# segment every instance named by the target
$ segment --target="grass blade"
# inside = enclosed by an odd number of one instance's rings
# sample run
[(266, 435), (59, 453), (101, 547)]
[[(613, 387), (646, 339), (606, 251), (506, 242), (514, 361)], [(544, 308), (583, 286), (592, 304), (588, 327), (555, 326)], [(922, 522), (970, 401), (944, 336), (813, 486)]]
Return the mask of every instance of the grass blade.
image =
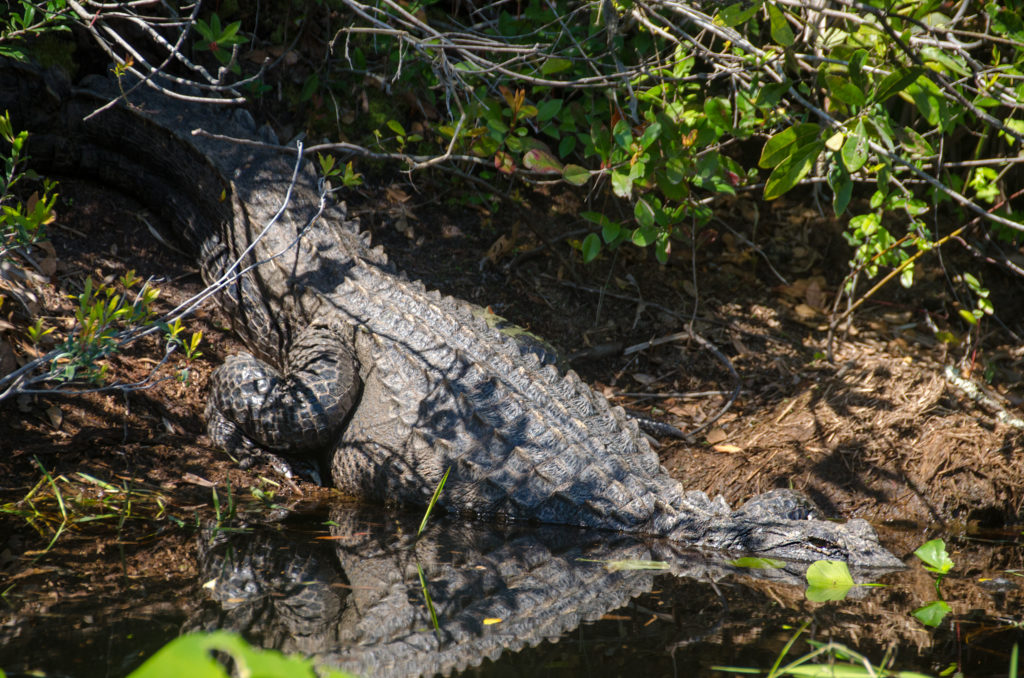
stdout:
[(438, 499), (443, 489), (450, 471), (450, 466), (445, 472), (433, 494), (420, 525), (417, 534), (417, 538), (421, 535), (426, 526), (434, 506)]
[(423, 571), (419, 563), (416, 564), (422, 591), (435, 632), (439, 640), (441, 636), (438, 618), (429, 593)]

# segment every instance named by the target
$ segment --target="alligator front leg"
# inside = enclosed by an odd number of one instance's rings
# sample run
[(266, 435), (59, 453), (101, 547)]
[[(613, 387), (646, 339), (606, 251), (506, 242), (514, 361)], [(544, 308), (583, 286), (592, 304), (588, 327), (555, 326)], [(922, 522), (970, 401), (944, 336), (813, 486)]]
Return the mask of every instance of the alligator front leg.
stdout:
[(350, 329), (332, 325), (312, 325), (299, 335), (291, 348), (283, 371), (247, 353), (230, 356), (211, 376), (211, 391), (206, 410), (208, 434), (212, 442), (232, 453), (256, 449), (314, 458), (316, 452), (327, 448), (336, 441), (357, 398), (359, 385)]

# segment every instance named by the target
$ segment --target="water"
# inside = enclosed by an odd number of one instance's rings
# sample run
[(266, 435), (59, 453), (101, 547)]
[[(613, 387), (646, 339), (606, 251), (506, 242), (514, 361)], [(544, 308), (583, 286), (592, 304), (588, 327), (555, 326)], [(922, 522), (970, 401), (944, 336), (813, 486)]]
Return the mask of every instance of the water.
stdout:
[[(798, 627), (808, 624), (802, 638), (842, 642), (878, 663), (889, 652), (895, 668), (936, 674), (955, 664), (968, 675), (1006, 673), (1011, 645), (1024, 639), (1017, 624), (1023, 621), (1019, 549), (1014, 543), (964, 541), (951, 551), (957, 567), (938, 589), (953, 610), (937, 628), (929, 628), (913, 617), (912, 611), (938, 598), (934, 577), (909, 557), (909, 570), (885, 574), (855, 571), (855, 579), (889, 584), (886, 588), (854, 588), (844, 601), (817, 603), (805, 599), (803, 565), (752, 571), (736, 567), (719, 555), (680, 550), (662, 542), (554, 527), (495, 526), (448, 519), (433, 520), (424, 534), (416, 538), (417, 521), (395, 518), (380, 511), (348, 507), (313, 515), (289, 516), (267, 527), (238, 532), (208, 529), (202, 534), (196, 585), (177, 600), (143, 613), (131, 600), (103, 601), (84, 596), (46, 617), (20, 617), (15, 609), (0, 631), (0, 666), (10, 672), (41, 667), (54, 674), (85, 676), (122, 675), (166, 641), (185, 631), (221, 629), (239, 630), (254, 644), (315, 656), (320, 663), (374, 676), (405, 676), (457, 671), (484, 676), (660, 676), (727, 675), (715, 666), (770, 668)], [(649, 567), (666, 562), (671, 570), (616, 569), (608, 564)], [(792, 659), (811, 649), (801, 640), (788, 655)], [(438, 618), (436, 627), (429, 613), (428, 596)]]

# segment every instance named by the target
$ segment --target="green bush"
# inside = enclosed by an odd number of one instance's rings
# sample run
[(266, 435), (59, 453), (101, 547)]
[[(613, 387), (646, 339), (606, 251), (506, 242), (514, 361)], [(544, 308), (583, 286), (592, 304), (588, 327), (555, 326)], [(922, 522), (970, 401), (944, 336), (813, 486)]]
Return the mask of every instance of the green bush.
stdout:
[[(408, 121), (390, 118), (378, 133), (379, 148), (410, 156), (446, 153), (450, 162), (469, 168), (490, 165), (481, 175), (511, 174), (532, 182), (556, 178), (575, 185), (592, 184), (627, 203), (629, 208), (582, 214), (596, 229), (577, 244), (585, 262), (625, 242), (652, 247), (661, 262), (671, 255), (673, 240), (710, 220), (717, 197), (755, 189), (769, 201), (802, 186), (826, 187), (834, 214), (846, 219), (845, 237), (853, 251), (846, 291), (853, 295), (857, 279), (888, 272), (910, 287), (917, 258), (964, 232), (941, 224), (977, 217), (993, 238), (1019, 244), (1024, 222), (1007, 200), (1021, 176), (1015, 165), (1024, 135), (1024, 78), (1024, 26), (1021, 2), (947, 5), (937, 0), (912, 0), (895, 6), (878, 0), (854, 4), (832, 0), (817, 8), (795, 0), (699, 6), (672, 0), (602, 2), (530, 2), (476, 9), (471, 16), (450, 15), (447, 3), (425, 0), (406, 7), (390, 1), (368, 3), (340, 0), (333, 5), (350, 9), (353, 21), (340, 29), (335, 42), (345, 41), (346, 65), (357, 73), (373, 72), (396, 88), (415, 84), (418, 97), (449, 115), (416, 140), (403, 133)], [(970, 324), (992, 310), (978, 274), (968, 286), (979, 303), (963, 317)]]

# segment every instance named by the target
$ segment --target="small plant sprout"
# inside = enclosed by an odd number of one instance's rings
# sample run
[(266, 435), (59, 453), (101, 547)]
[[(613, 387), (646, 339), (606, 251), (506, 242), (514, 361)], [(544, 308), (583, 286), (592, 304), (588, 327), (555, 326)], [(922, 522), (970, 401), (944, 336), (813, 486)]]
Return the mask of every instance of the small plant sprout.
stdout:
[(213, 13), (208, 22), (198, 18), (194, 26), (202, 39), (196, 43), (196, 49), (209, 51), (222, 65), (227, 66), (231, 72), (237, 75), (241, 73), (241, 68), (233, 59), (234, 52), (232, 47), (245, 43), (245, 39), (238, 34), (241, 27), (241, 21), (235, 21), (223, 26), (219, 14)]
[(937, 575), (935, 582), (936, 595), (938, 599), (930, 602), (912, 612), (913, 616), (926, 625), (934, 627), (939, 625), (947, 614), (951, 613), (951, 607), (942, 599), (941, 588), (942, 579), (949, 573), (955, 565), (946, 550), (945, 544), (942, 539), (935, 539), (927, 542), (914, 551), (915, 555), (924, 562), (923, 568)]
[(318, 153), (317, 156), (322, 176), (328, 180), (338, 179), (344, 187), (349, 188), (360, 186), (363, 180), (362, 174), (355, 172), (351, 161), (345, 164), (344, 168), (337, 166), (335, 157), (331, 155)]
[(26, 329), (26, 334), (33, 345), (38, 345), (43, 338), (53, 332), (55, 328), (51, 327), (43, 329), (43, 322), (42, 318), (37, 318), (34, 324)]
[(925, 563), (924, 568), (929, 571), (938, 575), (945, 576), (954, 567), (954, 563), (950, 557), (946, 550), (944, 541), (941, 539), (935, 539), (927, 542), (915, 550), (914, 554)]

